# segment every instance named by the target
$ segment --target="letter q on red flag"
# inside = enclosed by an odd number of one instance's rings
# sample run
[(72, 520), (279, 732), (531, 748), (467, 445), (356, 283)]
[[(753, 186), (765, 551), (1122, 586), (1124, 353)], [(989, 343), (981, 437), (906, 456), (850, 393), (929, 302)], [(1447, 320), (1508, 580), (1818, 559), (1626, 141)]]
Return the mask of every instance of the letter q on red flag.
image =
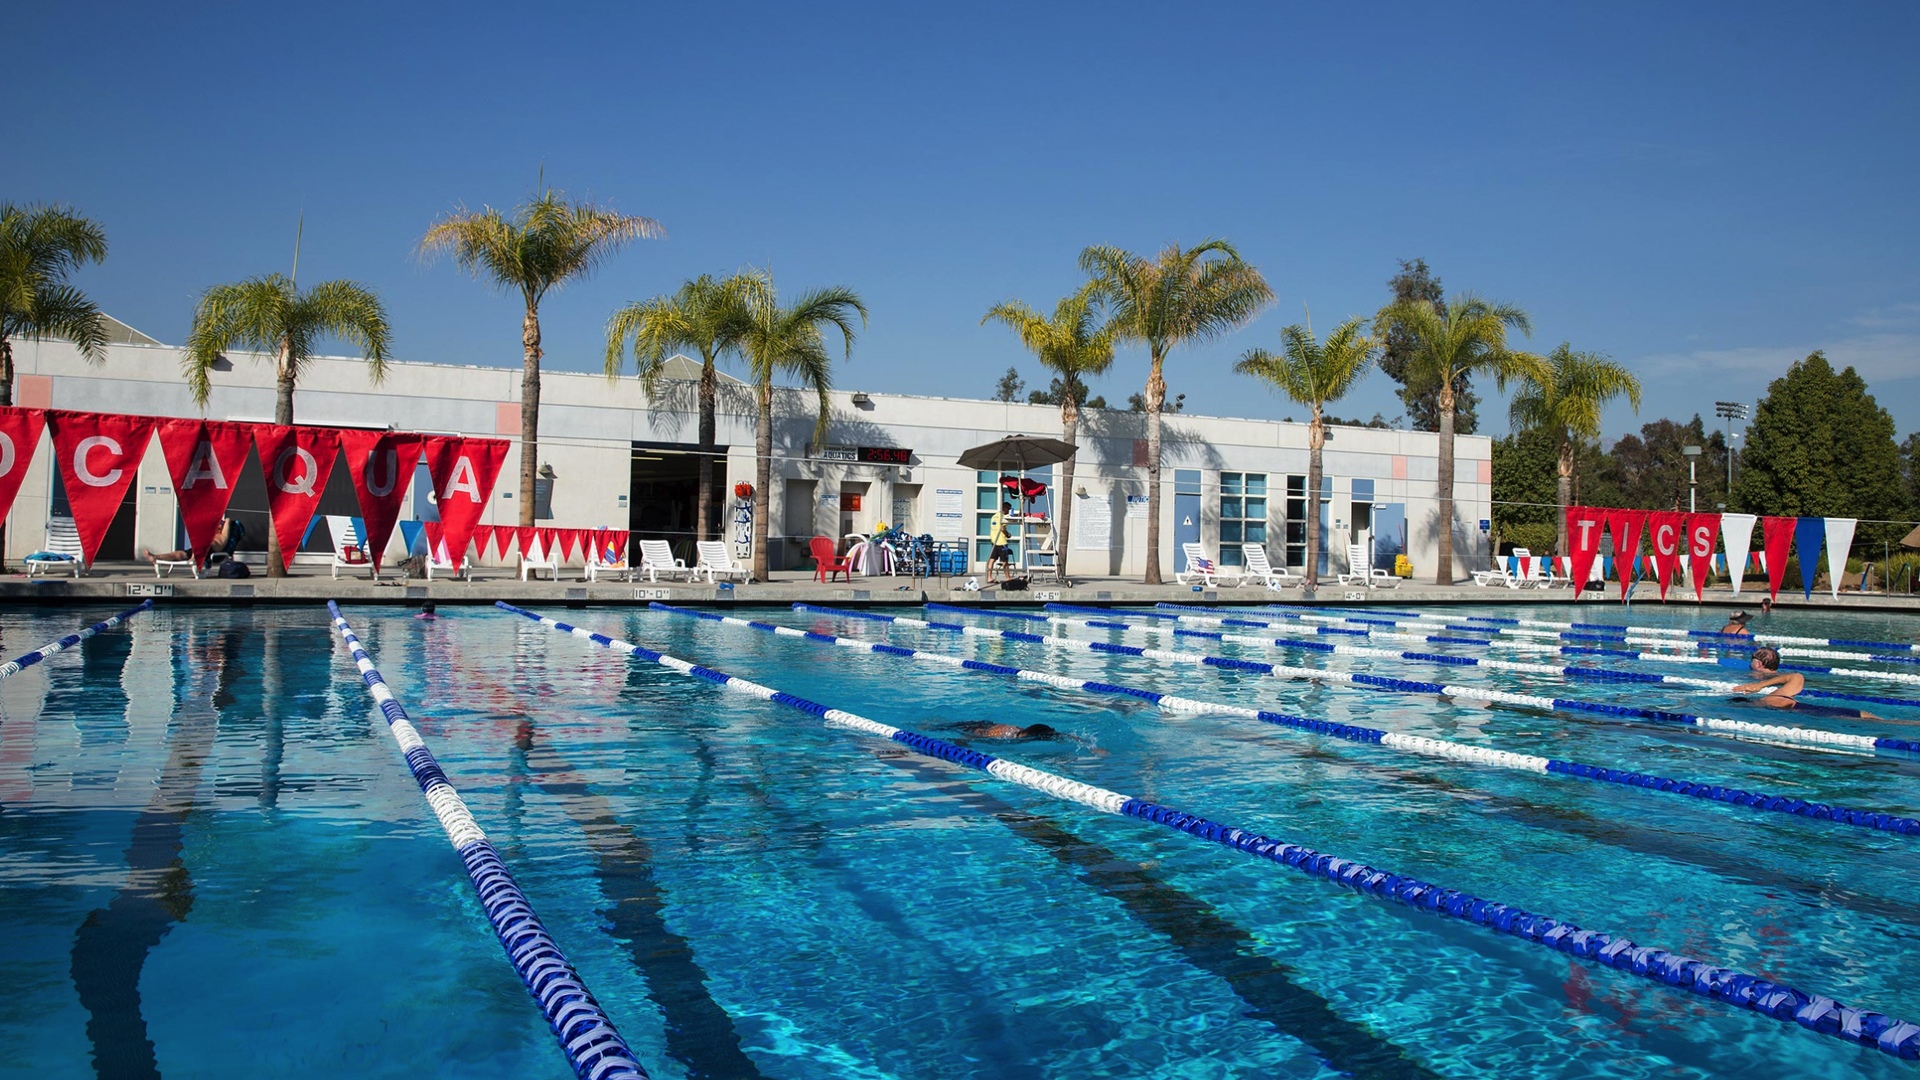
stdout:
[(1593, 562), (1599, 554), (1602, 536), (1606, 523), (1606, 510), (1588, 507), (1570, 506), (1566, 510), (1566, 524), (1571, 556), (1571, 574), (1576, 593), (1586, 587), (1591, 577)]
[(329, 428), (267, 424), (253, 425), (255, 439), (267, 483), (267, 500), (275, 534), (279, 541), (284, 566), (289, 568), (316, 511), (338, 452), (337, 431)]
[(445, 538), (449, 559), (457, 566), (468, 549), (475, 528), (491, 496), (508, 448), (507, 440), (469, 439), (430, 435), (423, 439), (423, 456), (437, 495), (437, 507)]
[(45, 425), (45, 414), (40, 410), (4, 406), (0, 411), (0, 521), (8, 514), (40, 441)]
[(51, 430), (60, 473), (82, 547), (84, 563), (92, 563), (128, 487), (133, 483), (153, 432), (153, 419), (147, 417), (50, 410), (45, 414)]

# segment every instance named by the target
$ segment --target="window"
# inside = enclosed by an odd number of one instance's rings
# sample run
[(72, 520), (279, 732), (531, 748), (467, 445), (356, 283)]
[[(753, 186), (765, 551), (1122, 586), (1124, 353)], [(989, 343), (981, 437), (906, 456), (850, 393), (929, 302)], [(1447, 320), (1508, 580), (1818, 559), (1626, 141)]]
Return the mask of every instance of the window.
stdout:
[(1265, 474), (1230, 472), (1222, 472), (1219, 509), (1220, 529), (1220, 561), (1225, 566), (1238, 566), (1244, 563), (1243, 543), (1264, 545), (1267, 541), (1267, 478)]
[(1307, 477), (1300, 475), (1290, 475), (1287, 479), (1286, 523), (1286, 566), (1300, 570), (1305, 567), (1308, 519), (1308, 504), (1306, 486)]
[[(1030, 531), (1020, 520), (1021, 501), (1010, 488), (1001, 485), (1003, 474), (992, 471), (981, 471), (976, 474), (975, 562), (984, 567), (991, 553), (991, 520), (1003, 501), (1014, 504), (1014, 513), (1010, 517), (1008, 528), (1013, 567), (1021, 566), (1021, 545), (1024, 533)], [(1045, 514), (1050, 520), (1052, 470), (1050, 466), (1028, 471), (1027, 478), (1049, 485), (1047, 492), (1029, 505), (1033, 515)], [(1018, 479), (1018, 473), (1007, 473), (1006, 477)]]

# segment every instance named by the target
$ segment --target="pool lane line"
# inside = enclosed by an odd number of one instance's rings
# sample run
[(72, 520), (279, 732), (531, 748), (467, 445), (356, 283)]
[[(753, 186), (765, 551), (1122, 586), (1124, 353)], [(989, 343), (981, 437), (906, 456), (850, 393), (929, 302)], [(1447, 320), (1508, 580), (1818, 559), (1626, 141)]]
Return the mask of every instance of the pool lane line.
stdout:
[[(1453, 619), (1565, 630), (1593, 630), (1653, 635), (1721, 642), (1733, 645), (1751, 643), (1882, 649), (1898, 653), (1920, 653), (1920, 644), (1856, 639), (1812, 637), (1771, 634), (1729, 634), (1715, 631), (1605, 623), (1566, 622), (1532, 619), (1500, 619), (1476, 616), (1455, 616), (1449, 613), (1410, 613), (1413, 617), (1441, 620)], [(1296, 609), (1302, 606), (1274, 604), (1267, 606)]]
[[(1584, 713), (1689, 726), (1730, 737), (1762, 738), (1865, 750), (1920, 752), (1920, 742), (1883, 737), (1847, 734), (1820, 729), (1772, 725), (1642, 708), (1403, 680), (1317, 668), (1287, 668), (1270, 665), (1258, 665), (1291, 678), (1323, 679), (1346, 685), (1401, 693), (1436, 694), (1557, 712)], [(1081, 625), (1094, 628), (1154, 632), (1267, 647), (1294, 648), (1333, 653), (1335, 645), (1260, 638), (1216, 632), (1147, 627), (1100, 620), (1084, 620), (952, 607), (930, 603), (926, 607), (1058, 625)], [(1230, 667), (1256, 664), (1231, 658), (1216, 658), (1215, 666)], [(959, 624), (932, 624), (937, 629)], [(856, 616), (865, 614), (825, 609)], [(1132, 647), (1108, 646), (1110, 650)], [(1463, 662), (1472, 658), (1452, 658)]]
[[(1377, 744), (1405, 752), (1537, 774), (1557, 774), (1740, 806), (1920, 837), (1920, 820), (1776, 795), (1479, 746), (1182, 697), (1094, 680), (1084, 680), (1038, 671), (683, 609), (654, 602), (650, 607), (667, 612), (886, 655), (1034, 681), (1064, 689), (1131, 696), (1174, 711), (1223, 713), (1355, 742)], [(1295, 669), (1249, 661), (948, 624), (928, 624), (904, 617), (795, 604), (797, 608), (899, 625), (913, 625), (1085, 652), (1131, 656), (1291, 678), (1364, 678), (1391, 683), (1399, 681), (1312, 669)], [(1425, 684), (1439, 689), (1409, 691), (1419, 693), (1464, 691), (1485, 694), (1489, 691)]]
[(147, 599), (140, 604), (107, 619), (61, 638), (0, 666), (0, 679), (8, 678), (47, 658), (127, 621), (134, 615), (153, 607), (153, 599)]
[[(1472, 639), (1453, 636), (1463, 632), (1481, 632), (1451, 624), (1420, 623), (1410, 628), (1447, 629), (1451, 635), (1433, 636), (1378, 630), (1358, 630), (1329, 626), (1319, 629), (1318, 633), (1376, 637), (1386, 640), (1414, 640), (1537, 651), (1558, 648), (1564, 651), (1575, 646), (1549, 646), (1529, 639), (1534, 637), (1605, 645), (1636, 644), (1685, 649), (1736, 648), (1733, 644), (1714, 645), (1664, 638), (1637, 638), (1614, 635), (1541, 631), (1511, 631), (1521, 638)], [(1163, 611), (1146, 612), (1057, 604), (1048, 606), (1113, 616), (1160, 619), (1181, 618), (1209, 624), (1252, 625), (1279, 629), (1281, 624), (1211, 615), (1170, 615)], [(1920, 686), (1920, 674), (1804, 664), (1781, 664), (1779, 670), (1821, 674), (1837, 674)], [(1707, 656), (1696, 653), (1621, 652), (1616, 653), (1653, 661), (1712, 664), (1744, 670), (1749, 666), (1746, 658)], [(1782, 648), (1782, 656), (1862, 660), (1901, 663), (1920, 663), (1920, 657), (1868, 656), (1817, 650)], [(1333, 624), (1350, 622), (1399, 626), (1379, 620), (1359, 620), (1336, 616), (1315, 616), (1278, 612), (1237, 612), (1232, 609), (1207, 608), (1211, 611), (1226, 610), (1229, 614), (1274, 615), (1296, 621)], [(1156, 608), (1192, 611), (1190, 606), (1161, 602)]]
[(334, 629), (340, 634), (422, 792), (463, 864), (493, 929), (514, 968), (542, 1010), (570, 1066), (580, 1080), (647, 1080), (648, 1074), (553, 939), (428, 748), (334, 601), (327, 602)]
[[(566, 624), (497, 600), (495, 606), (612, 651), (629, 653), (678, 672), (818, 716), (828, 725), (892, 739), (926, 756), (983, 771), (992, 776), (1109, 813), (1133, 817), (1260, 857), (1363, 893), (1493, 929), (1499, 933), (1751, 1011), (1908, 1060), (1920, 1060), (1920, 1025), (1850, 1006), (1733, 969), (1717, 967), (1661, 949), (1525, 911), (1518, 908), (1222, 824), (1160, 804), (1116, 793), (852, 714), (608, 636)], [(718, 620), (724, 617), (686, 611), (689, 616)]]

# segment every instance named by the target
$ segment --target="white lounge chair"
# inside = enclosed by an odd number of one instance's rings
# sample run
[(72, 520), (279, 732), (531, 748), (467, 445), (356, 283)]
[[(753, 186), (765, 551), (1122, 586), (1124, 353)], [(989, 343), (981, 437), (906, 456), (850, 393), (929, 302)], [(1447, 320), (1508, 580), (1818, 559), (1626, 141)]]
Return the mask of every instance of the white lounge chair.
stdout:
[(639, 544), (643, 560), (636, 570), (646, 572), (651, 582), (658, 582), (660, 574), (667, 573), (669, 581), (679, 577), (692, 581), (692, 573), (683, 559), (673, 556), (668, 542), (663, 540), (640, 540)]
[(1563, 586), (1571, 586), (1571, 579), (1558, 573), (1556, 564), (1558, 560), (1556, 556), (1534, 556), (1529, 579), (1536, 588), (1547, 589)]
[(1367, 551), (1363, 545), (1351, 544), (1347, 546), (1349, 571), (1338, 575), (1339, 584), (1362, 584), (1369, 588), (1397, 588), (1400, 580), (1382, 569), (1371, 567)]
[(1201, 544), (1193, 541), (1182, 545), (1187, 565), (1186, 570), (1175, 573), (1177, 583), (1184, 585), (1189, 584), (1188, 578), (1196, 578), (1207, 587), (1216, 586), (1217, 580), (1236, 580), (1242, 576), (1237, 569), (1224, 567), (1207, 556)]
[(156, 578), (163, 578), (167, 576), (174, 570), (185, 567), (197, 580), (202, 576), (201, 569), (192, 557), (193, 553), (189, 552), (189, 558), (182, 560), (175, 560), (153, 559)]
[(1547, 559), (1533, 556), (1530, 549), (1515, 547), (1512, 552), (1513, 556), (1519, 560), (1522, 568), (1517, 577), (1521, 587), (1541, 589), (1550, 588), (1554, 578)]
[(327, 515), (327, 522), (332, 541), (331, 577), (336, 580), (341, 569), (352, 571), (366, 569), (378, 580), (370, 555), (360, 537), (351, 517), (339, 515)]
[(624, 557), (612, 562), (607, 561), (605, 557), (605, 540), (601, 537), (589, 538), (584, 573), (588, 582), (597, 582), (601, 576), (608, 576), (617, 581), (624, 579), (629, 581), (633, 579), (634, 569)]
[(1516, 590), (1523, 588), (1525, 583), (1509, 572), (1505, 558), (1497, 555), (1493, 558), (1493, 569), (1473, 572), (1474, 583), (1478, 586), (1485, 587), (1500, 586)]
[(1240, 581), (1241, 586), (1257, 580), (1270, 590), (1277, 590), (1290, 585), (1298, 586), (1304, 584), (1304, 577), (1292, 574), (1286, 567), (1272, 567), (1264, 545), (1255, 543), (1244, 543), (1242, 547), (1245, 572)]
[(443, 572), (452, 571), (456, 580), (464, 577), (471, 581), (472, 564), (463, 551), (457, 568), (450, 557), (444, 539), (437, 545), (429, 545), (425, 567), (425, 576), (428, 581), (432, 580), (436, 569)]
[(545, 552), (542, 540), (536, 536), (530, 552), (523, 550), (520, 560), (520, 579), (524, 581), (529, 580), (529, 574), (533, 575), (533, 580), (538, 580), (538, 573), (546, 570), (551, 580), (557, 581), (560, 567), (559, 543), (555, 543), (553, 552)]
[(44, 550), (54, 556), (66, 556), (66, 558), (34, 558), (30, 556), (25, 560), (29, 579), (41, 573), (56, 574), (70, 572), (77, 579), (85, 571), (83, 550), (74, 520), (69, 516), (57, 516), (49, 519)]
[(700, 541), (696, 544), (698, 555), (698, 562), (691, 573), (696, 577), (701, 571), (706, 573), (710, 584), (715, 582), (717, 578), (738, 576), (743, 582), (747, 580), (750, 571), (748, 567), (732, 560), (730, 544), (723, 541)]

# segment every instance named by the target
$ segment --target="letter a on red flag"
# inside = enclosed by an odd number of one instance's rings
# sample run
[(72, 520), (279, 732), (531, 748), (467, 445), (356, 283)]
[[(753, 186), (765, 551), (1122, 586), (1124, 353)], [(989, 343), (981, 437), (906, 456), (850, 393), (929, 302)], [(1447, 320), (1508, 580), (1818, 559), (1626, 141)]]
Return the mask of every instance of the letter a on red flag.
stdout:
[(0, 521), (8, 514), (30, 463), (36, 452), (45, 426), (45, 415), (41, 410), (0, 406)]
[(132, 484), (153, 432), (153, 419), (148, 417), (49, 410), (46, 414), (61, 475), (83, 551), (83, 562), (91, 564), (128, 487)]
[(204, 566), (210, 548), (233, 494), (233, 486), (243, 469), (254, 439), (246, 425), (188, 419), (163, 419), (155, 425), (176, 494), (181, 519), (195, 563)]
[(1633, 568), (1638, 556), (1641, 529), (1647, 518), (1647, 512), (1638, 510), (1625, 510), (1615, 509), (1608, 512), (1609, 529), (1613, 538), (1615, 564), (1624, 602), (1632, 581)]
[(1587, 586), (1592, 570), (1593, 561), (1598, 556), (1602, 536), (1607, 520), (1605, 510), (1570, 505), (1566, 510), (1566, 523), (1571, 561), (1571, 574), (1576, 594)]
[(1765, 571), (1768, 577), (1771, 598), (1776, 599), (1784, 578), (1785, 566), (1799, 519), (1795, 517), (1781, 517), (1767, 516), (1762, 518)]
[(1679, 568), (1683, 555), (1686, 514), (1678, 512), (1662, 511), (1649, 514), (1649, 541), (1653, 551), (1655, 570), (1659, 586), (1661, 601), (1665, 600), (1674, 574)]
[(261, 463), (266, 474), (268, 507), (285, 566), (289, 568), (313, 518), (340, 448), (336, 428), (258, 424), (252, 425)]
[(437, 497), (437, 506), (450, 559), (456, 566), (465, 554), (477, 525), (491, 496), (508, 447), (507, 440), (469, 439), (430, 435), (423, 440), (423, 454)]
[(1720, 514), (1693, 514), (1688, 516), (1686, 527), (1687, 553), (1690, 559), (1690, 571), (1696, 590), (1696, 600), (1703, 600), (1705, 583), (1712, 570), (1712, 560), (1720, 527)]
[(412, 434), (342, 429), (339, 438), (366, 527), (365, 543), (377, 575), (390, 537), (400, 514), (422, 451), (421, 438)]

